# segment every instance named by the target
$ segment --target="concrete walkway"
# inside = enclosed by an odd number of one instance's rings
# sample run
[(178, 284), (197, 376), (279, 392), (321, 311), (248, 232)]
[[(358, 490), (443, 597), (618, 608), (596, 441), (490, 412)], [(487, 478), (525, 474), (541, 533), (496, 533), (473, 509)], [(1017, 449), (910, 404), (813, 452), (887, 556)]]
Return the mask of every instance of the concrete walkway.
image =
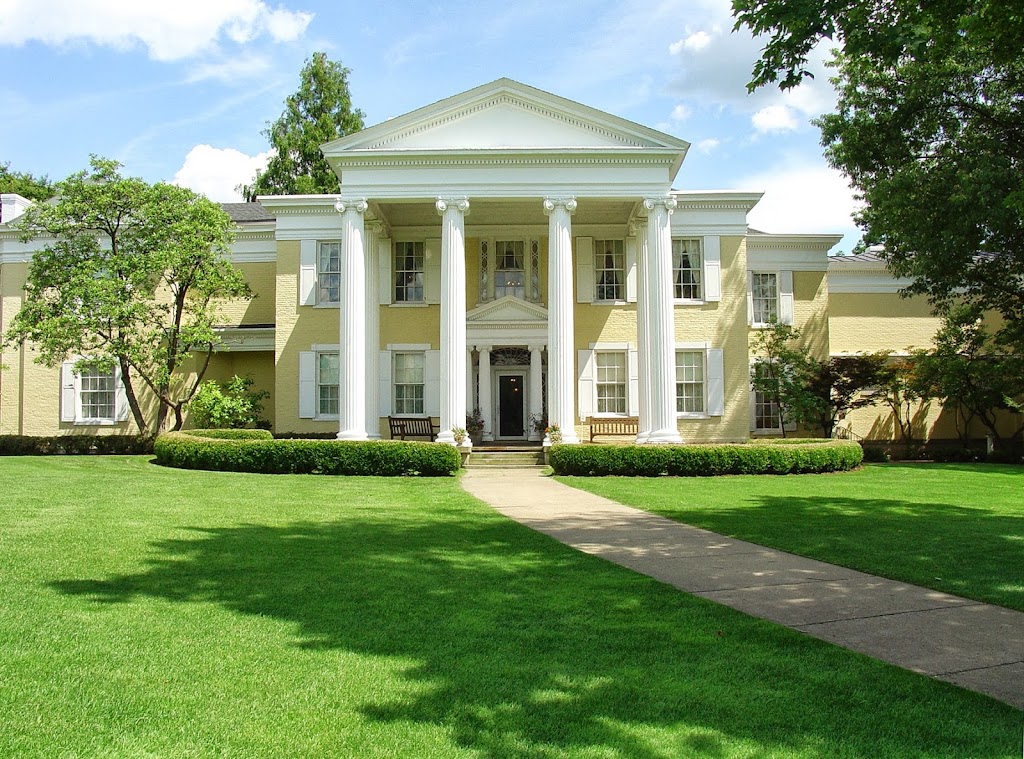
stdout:
[(734, 539), (672, 521), (564, 485), (534, 470), (475, 469), (464, 472), (461, 482), (464, 489), (508, 517), (586, 553), (593, 554), (697, 595), (905, 668), (972, 689), (1024, 710), (1024, 613), (870, 575)]

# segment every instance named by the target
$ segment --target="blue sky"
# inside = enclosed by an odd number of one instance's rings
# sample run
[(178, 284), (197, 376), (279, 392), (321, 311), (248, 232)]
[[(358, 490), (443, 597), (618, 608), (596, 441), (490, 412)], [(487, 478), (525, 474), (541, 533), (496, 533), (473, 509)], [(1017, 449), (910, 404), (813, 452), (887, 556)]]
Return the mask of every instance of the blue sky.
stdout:
[(284, 98), (297, 88), (299, 71), (309, 54), (320, 49), (349, 68), (352, 97), (370, 125), (504, 76), (689, 140), (693, 145), (675, 184), (676, 188), (759, 190), (767, 194), (750, 216), (752, 225), (773, 233), (845, 233), (841, 249), (849, 249), (858, 236), (849, 216), (855, 205), (845, 181), (822, 159), (818, 131), (808, 120), (835, 106), (821, 51), (814, 53), (815, 80), (788, 94), (766, 89), (748, 97), (745, 86), (762, 44), (744, 31), (733, 33), (728, 0), (592, 0), (560, 4), (539, 1), (450, 3), (386, 2), (381, 4), (311, 0), (178, 0), (173, 4), (138, 0), (3, 0), (0, 5), (0, 159), (16, 169), (59, 179), (86, 167), (90, 152), (118, 159), (130, 175), (182, 183), (221, 201), (235, 200), (233, 187), (249, 179), (269, 147), (260, 131), (280, 114)]

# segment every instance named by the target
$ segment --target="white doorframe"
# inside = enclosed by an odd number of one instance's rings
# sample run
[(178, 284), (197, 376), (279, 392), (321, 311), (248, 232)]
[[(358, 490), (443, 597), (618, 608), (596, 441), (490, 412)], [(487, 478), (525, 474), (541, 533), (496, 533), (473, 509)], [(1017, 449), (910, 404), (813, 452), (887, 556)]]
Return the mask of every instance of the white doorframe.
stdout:
[[(499, 367), (492, 369), (492, 387), (493, 423), (494, 439), (498, 440), (505, 439), (526, 440), (529, 433), (529, 421), (528, 417), (529, 403), (529, 385), (528, 381), (529, 371), (528, 367)], [(501, 426), (500, 377), (519, 376), (523, 392), (522, 415), (523, 434), (518, 436), (506, 436), (500, 434)]]

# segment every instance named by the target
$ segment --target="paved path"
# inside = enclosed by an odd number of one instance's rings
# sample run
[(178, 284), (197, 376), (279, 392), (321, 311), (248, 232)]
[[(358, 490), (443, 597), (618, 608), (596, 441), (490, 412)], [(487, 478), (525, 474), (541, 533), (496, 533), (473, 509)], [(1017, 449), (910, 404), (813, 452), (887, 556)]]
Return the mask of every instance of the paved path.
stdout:
[(535, 470), (473, 469), (462, 474), (463, 488), (509, 517), (581, 551), (601, 557), (691, 593), (888, 662), (984, 693), (1024, 710), (1024, 613), (874, 576), (749, 543), (674, 522), (561, 484)]

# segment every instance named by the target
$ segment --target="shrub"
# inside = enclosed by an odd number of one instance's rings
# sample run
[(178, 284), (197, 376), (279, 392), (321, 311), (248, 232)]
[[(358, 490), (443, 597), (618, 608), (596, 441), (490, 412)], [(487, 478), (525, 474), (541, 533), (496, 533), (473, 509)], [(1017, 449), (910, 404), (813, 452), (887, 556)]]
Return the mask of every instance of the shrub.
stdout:
[(262, 429), (240, 429), (236, 428), (224, 429), (203, 429), (189, 430), (188, 434), (194, 437), (199, 437), (209, 439), (246, 440), (270, 440), (274, 438), (270, 431)]
[(730, 474), (791, 474), (842, 471), (853, 469), (861, 463), (863, 453), (859, 444), (851, 441), (814, 440), (810, 441), (788, 441), (783, 445), (761, 443), (739, 444), (661, 446), (647, 445), (556, 445), (550, 449), (549, 462), (556, 474), (583, 476), (712, 476)]
[(191, 421), (198, 427), (215, 428), (243, 428), (250, 425), (261, 427), (267, 425), (261, 416), (263, 409), (263, 401), (270, 396), (267, 391), (252, 391), (253, 379), (235, 375), (226, 383), (211, 381), (203, 382), (189, 404), (192, 417)]
[(157, 438), (154, 449), (158, 463), (177, 468), (276, 474), (319, 474), (365, 476), (445, 476), (454, 474), (461, 466), (460, 453), (452, 446), (429, 443), (399, 441), (275, 440), (267, 438), (238, 437), (237, 432), (257, 433), (261, 430), (237, 431), (234, 438), (220, 434), (213, 438), (208, 430), (200, 436), (190, 432), (170, 432)]
[(13, 435), (0, 435), (0, 455), (139, 455), (152, 453), (154, 443), (151, 437), (131, 435), (98, 435), (70, 434), (68, 435), (44, 437)]

